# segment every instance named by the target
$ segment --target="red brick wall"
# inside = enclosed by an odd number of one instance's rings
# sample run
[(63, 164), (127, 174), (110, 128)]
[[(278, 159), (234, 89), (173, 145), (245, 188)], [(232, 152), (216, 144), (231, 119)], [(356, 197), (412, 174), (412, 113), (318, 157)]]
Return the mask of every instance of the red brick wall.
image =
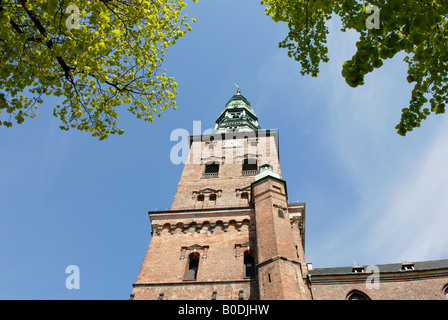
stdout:
[(357, 281), (350, 281), (346, 283), (333, 283), (327, 279), (327, 282), (316, 280), (312, 282), (312, 288), (315, 300), (342, 300), (346, 299), (348, 294), (353, 290), (358, 290), (364, 293), (372, 300), (441, 300), (445, 299), (442, 289), (448, 282), (448, 274), (436, 276), (417, 271), (412, 273), (408, 273), (406, 277), (398, 275), (380, 275), (379, 290), (371, 289), (367, 289), (365, 280)]
[[(256, 182), (253, 186), (253, 193), (255, 209), (255, 218), (257, 241), (257, 253), (259, 266), (258, 271), (260, 299), (277, 299), (281, 300), (292, 299), (305, 299), (309, 298), (305, 284), (301, 272), (301, 266), (297, 255), (298, 251), (303, 252), (303, 249), (297, 250), (295, 244), (294, 229), (292, 228), (287, 206), (285, 186), (282, 182), (272, 178), (265, 178)], [(279, 216), (279, 210), (283, 210), (283, 217)], [(296, 235), (296, 239), (301, 237)], [(301, 242), (296, 245), (301, 246)]]
[(201, 282), (194, 284), (173, 284), (168, 286), (146, 285), (138, 285), (133, 289), (134, 300), (155, 300), (159, 298), (160, 293), (164, 293), (163, 298), (165, 300), (211, 300), (213, 292), (217, 292), (216, 300), (238, 300), (240, 291), (243, 290), (243, 300), (258, 300), (257, 290), (257, 286), (254, 281), (246, 280), (246, 281), (223, 283), (201, 283)]
[[(260, 262), (271, 258), (277, 255), (297, 261), (297, 255), (294, 245), (294, 241), (288, 212), (287, 211), (287, 205), (283, 183), (268, 178), (261, 183), (256, 183), (254, 189), (254, 198), (256, 217), (256, 222), (258, 246), (259, 249), (258, 254)], [(285, 216), (281, 219), (278, 214), (279, 209), (283, 210)]]
[[(238, 299), (242, 289), (244, 299), (311, 299), (311, 293), (306, 282), (307, 271), (301, 234), (302, 230), (302, 218), (296, 208), (292, 214), (288, 212), (285, 185), (274, 179), (268, 179), (254, 185), (254, 208), (249, 207), (249, 200), (240, 198), (243, 192), (250, 192), (255, 176), (243, 176), (242, 165), (245, 156), (256, 157), (259, 166), (266, 162), (273, 166), (274, 172), (281, 176), (275, 136), (246, 139), (232, 139), (234, 146), (223, 146), (223, 141), (193, 141), (187, 163), (182, 173), (172, 205), (171, 212), (151, 213), (152, 238), (131, 295), (136, 299), (157, 299), (160, 293), (164, 292), (164, 299), (211, 299), (213, 292), (217, 292), (217, 299)], [(436, 276), (430, 273), (412, 272), (403, 277), (399, 275), (380, 275), (380, 290), (367, 289), (365, 280), (333, 277), (326, 280), (312, 276), (312, 292), (315, 299), (346, 299), (351, 290), (359, 290), (373, 299), (445, 299), (442, 290), (448, 282), (448, 275)], [(244, 250), (249, 250), (259, 266), (257, 279), (244, 278)], [(188, 265), (188, 257), (191, 252), (198, 252), (200, 256), (197, 280), (185, 281), (185, 275)], [(220, 163), (218, 178), (203, 178), (205, 164), (212, 161)], [(204, 202), (197, 202), (197, 194), (205, 195)], [(278, 216), (279, 207), (285, 212), (283, 219)], [(209, 194), (216, 194), (216, 201), (210, 201)], [(188, 211), (187, 209), (205, 209), (209, 211)], [(228, 207), (224, 212), (218, 208)], [(238, 210), (233, 207), (247, 207)]]
[[(257, 137), (255, 145), (253, 139), (231, 139), (237, 146), (223, 147), (223, 141), (217, 140), (212, 150), (209, 143), (202, 141), (193, 141), (190, 151), (189, 160), (183, 170), (170, 212), (150, 213), (153, 232), (150, 244), (132, 293), (135, 299), (157, 299), (162, 291), (165, 299), (211, 299), (212, 291), (217, 291), (217, 299), (236, 299), (240, 290), (244, 290), (244, 298), (259, 298), (257, 282), (244, 278), (244, 251), (249, 250), (258, 265), (257, 247), (263, 249), (263, 260), (279, 254), (292, 261), (277, 261), (272, 265), (274, 278), (283, 280), (271, 286), (269, 298), (300, 298), (305, 290), (296, 252), (303, 253), (300, 234), (294, 236), (288, 213), (284, 186), (281, 182), (268, 180), (267, 184), (259, 185), (256, 193), (263, 192), (266, 187), (274, 196), (265, 201), (258, 201), (255, 206), (255, 211), (249, 207), (249, 200), (241, 198), (241, 192), (251, 193), (251, 184), (256, 176), (243, 176), (242, 165), (245, 155), (256, 158), (259, 166), (266, 162), (273, 166), (274, 172), (281, 176), (275, 137)], [(188, 264), (188, 254), (197, 251), (200, 255), (197, 278), (194, 282), (184, 280)], [(226, 157), (220, 163), (218, 178), (203, 178), (205, 164), (222, 156)], [(284, 219), (279, 220), (274, 216), (273, 203), (284, 208)], [(203, 203), (197, 201), (197, 194), (205, 194)], [(258, 220), (260, 232), (256, 232), (255, 223), (255, 214)], [(210, 201), (208, 197), (212, 193), (217, 195), (216, 201)], [(188, 209), (203, 209), (208, 207), (208, 211), (188, 211)], [(272, 222), (276, 231), (267, 228)], [(233, 207), (247, 207), (247, 209), (230, 209)], [(279, 188), (272, 192), (274, 185)], [(222, 207), (230, 208), (223, 211)]]
[[(186, 228), (178, 225), (173, 229), (166, 227), (158, 234), (154, 232), (149, 247), (136, 282), (137, 286), (133, 291), (136, 299), (152, 296), (156, 299), (163, 284), (169, 284), (163, 288), (167, 299), (189, 299), (195, 295), (192, 299), (209, 299), (214, 290), (209, 288), (220, 288), (218, 294), (221, 299), (233, 299), (235, 290), (244, 289), (246, 298), (259, 296), (253, 286), (250, 286), (250, 281), (244, 278), (244, 251), (254, 252), (254, 246), (253, 231), (249, 222), (250, 215), (244, 217), (244, 223), (236, 224), (243, 218), (232, 220), (224, 214), (219, 216), (219, 221), (213, 227), (213, 222), (218, 218), (209, 216), (201, 218), (211, 221), (210, 225), (206, 222)], [(193, 252), (198, 252), (200, 256), (197, 277), (195, 282), (184, 281), (188, 263), (188, 255)], [(144, 284), (152, 285), (142, 290)], [(236, 282), (231, 284), (219, 283), (224, 282)], [(201, 222), (200, 218), (194, 220)]]
[[(259, 137), (255, 146), (252, 146), (250, 141), (244, 138), (232, 139), (238, 145), (234, 147), (225, 146), (225, 140), (216, 140), (213, 149), (209, 148), (210, 143), (206, 141), (193, 141), (190, 150), (187, 162), (182, 173), (171, 208), (172, 210), (190, 208), (215, 207), (238, 206), (247, 204), (247, 200), (241, 200), (240, 194), (237, 190), (248, 188), (254, 180), (254, 176), (243, 176), (242, 171), (243, 158), (248, 155), (253, 158), (257, 158), (258, 166), (266, 162), (270, 163), (274, 167), (274, 171), (280, 175), (281, 173), (275, 141), (273, 135), (268, 137)], [(215, 202), (209, 202), (207, 195), (203, 203), (198, 204), (193, 192), (202, 190), (207, 188), (217, 190), (221, 190)], [(205, 164), (212, 161), (220, 162), (218, 178), (203, 178), (203, 174), (205, 170)]]

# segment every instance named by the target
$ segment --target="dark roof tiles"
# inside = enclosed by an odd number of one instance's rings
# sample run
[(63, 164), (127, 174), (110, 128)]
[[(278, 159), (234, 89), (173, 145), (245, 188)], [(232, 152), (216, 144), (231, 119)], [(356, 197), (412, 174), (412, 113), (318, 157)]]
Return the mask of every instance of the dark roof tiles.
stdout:
[[(414, 265), (414, 271), (434, 270), (441, 269), (448, 269), (448, 258), (443, 260), (438, 260), (415, 262)], [(353, 274), (353, 266), (348, 266), (346, 267), (339, 267), (319, 268), (315, 268), (309, 271), (309, 275), (328, 275), (349, 274)], [(402, 269), (403, 263), (393, 263), (391, 264), (382, 264), (376, 265), (379, 269), (380, 273), (385, 273), (398, 272), (403, 271)], [(410, 264), (409, 262), (406, 262), (406, 266)]]

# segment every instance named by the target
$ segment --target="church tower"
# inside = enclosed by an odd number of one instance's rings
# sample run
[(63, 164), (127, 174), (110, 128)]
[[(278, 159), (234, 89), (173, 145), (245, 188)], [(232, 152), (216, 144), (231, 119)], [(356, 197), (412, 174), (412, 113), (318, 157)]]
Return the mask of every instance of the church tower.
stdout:
[(131, 295), (131, 299), (223, 299), (228, 300), (245, 299), (310, 299), (304, 250), (304, 227), (305, 207), (303, 203), (288, 203), (286, 183), (283, 179), (280, 168), (278, 130), (264, 130), (259, 126), (258, 119), (249, 102), (239, 90), (227, 103), (218, 118), (211, 134), (190, 136), (190, 150), (170, 210), (149, 212), (152, 234), (149, 246)]

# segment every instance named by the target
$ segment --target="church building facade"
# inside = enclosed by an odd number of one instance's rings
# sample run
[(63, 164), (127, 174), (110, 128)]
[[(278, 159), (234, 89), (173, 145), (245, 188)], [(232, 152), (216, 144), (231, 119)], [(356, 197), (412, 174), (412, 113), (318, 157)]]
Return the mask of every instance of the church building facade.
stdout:
[(170, 210), (149, 212), (152, 232), (150, 244), (131, 294), (131, 299), (224, 300), (297, 300), (328, 299), (448, 299), (448, 260), (378, 265), (377, 273), (381, 282), (379, 287), (368, 287), (370, 273), (366, 266), (314, 269), (306, 262), (304, 252), (305, 226), (305, 204), (288, 202), (287, 186), (280, 169), (278, 130), (261, 130), (256, 115), (249, 102), (239, 91), (228, 101), (219, 117), (211, 134), (190, 137), (190, 150)]

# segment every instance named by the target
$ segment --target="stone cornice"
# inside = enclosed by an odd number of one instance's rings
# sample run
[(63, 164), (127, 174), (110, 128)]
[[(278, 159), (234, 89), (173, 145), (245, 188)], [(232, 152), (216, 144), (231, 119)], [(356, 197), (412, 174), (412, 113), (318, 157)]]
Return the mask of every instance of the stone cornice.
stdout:
[(243, 283), (247, 282), (245, 283), (255, 282), (256, 280), (257, 279), (248, 278), (244, 279), (227, 280), (209, 281), (198, 281), (194, 280), (178, 282), (171, 282), (149, 283), (140, 283), (138, 282), (133, 284), (133, 287), (139, 287), (160, 286), (174, 286), (205, 285), (209, 284), (211, 285), (215, 284), (218, 285), (222, 284)]
[(233, 211), (253, 211), (253, 208), (250, 204), (249, 206), (227, 207), (229, 206), (223, 207), (213, 207), (197, 209), (191, 208), (182, 209), (170, 210), (166, 210), (148, 211), (149, 216), (155, 215), (159, 215), (176, 214), (199, 213), (203, 214), (209, 212), (211, 213), (214, 212), (218, 213), (222, 211), (228, 212)]
[(209, 219), (201, 217), (201, 219), (191, 220), (164, 221), (159, 221), (159, 223), (152, 223), (151, 226), (153, 236), (161, 236), (164, 229), (168, 230), (166, 234), (172, 235), (176, 232), (185, 234), (189, 232), (199, 233), (205, 228), (206, 232), (212, 235), (216, 230), (218, 228), (224, 232), (228, 232), (230, 225), (239, 233), (241, 233), (243, 226), (254, 229), (255, 227), (251, 221), (249, 216), (245, 217), (241, 217), (236, 219), (233, 217), (222, 218), (218, 220), (214, 219)]

